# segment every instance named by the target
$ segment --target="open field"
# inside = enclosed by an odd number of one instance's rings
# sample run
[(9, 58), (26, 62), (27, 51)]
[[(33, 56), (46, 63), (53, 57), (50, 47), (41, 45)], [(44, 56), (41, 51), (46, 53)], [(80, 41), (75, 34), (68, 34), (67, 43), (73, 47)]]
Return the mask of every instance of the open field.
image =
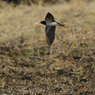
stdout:
[[(95, 95), (95, 0), (91, 0), (91, 2), (89, 2), (89, 0), (86, 2), (82, 0), (72, 0), (72, 1), (67, 3), (67, 2), (52, 4), (48, 5), (48, 4), (42, 6), (42, 4), (36, 5), (27, 6), (25, 5), (20, 5), (16, 7), (13, 7), (9, 5), (6, 5), (6, 7), (0, 7), (0, 95)], [(53, 14), (55, 18), (55, 20), (61, 23), (65, 23), (66, 25), (70, 26), (69, 28), (57, 27), (56, 30), (56, 35), (54, 43), (52, 45), (53, 50), (52, 54), (48, 55), (49, 49), (47, 45), (45, 35), (45, 26), (41, 25), (39, 22), (45, 19), (45, 15), (49, 12)]]

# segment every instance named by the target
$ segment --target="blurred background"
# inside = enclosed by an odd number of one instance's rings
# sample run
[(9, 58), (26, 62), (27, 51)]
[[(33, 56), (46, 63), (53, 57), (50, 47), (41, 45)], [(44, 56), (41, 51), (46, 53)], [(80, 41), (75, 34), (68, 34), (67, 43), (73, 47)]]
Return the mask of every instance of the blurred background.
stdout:
[[(95, 0), (0, 0), (0, 95), (95, 95)], [(48, 46), (46, 42), (45, 30), (45, 26), (40, 24), (40, 21), (44, 20), (46, 15), (48, 12), (52, 13), (55, 18), (56, 21), (65, 25), (69, 26), (68, 28), (58, 27), (56, 27), (55, 38), (55, 39), (51, 47), (52, 47), (52, 54), (49, 55), (50, 48)]]
[[(68, 3), (76, 0), (1, 0), (0, 3), (6, 2), (9, 3), (13, 3), (17, 5), (22, 3), (25, 4), (30, 5), (35, 4), (39, 4), (40, 2), (47, 3), (52, 3), (52, 4), (66, 2)], [(95, 0), (93, 0), (81, 0), (79, 1), (91, 2)]]

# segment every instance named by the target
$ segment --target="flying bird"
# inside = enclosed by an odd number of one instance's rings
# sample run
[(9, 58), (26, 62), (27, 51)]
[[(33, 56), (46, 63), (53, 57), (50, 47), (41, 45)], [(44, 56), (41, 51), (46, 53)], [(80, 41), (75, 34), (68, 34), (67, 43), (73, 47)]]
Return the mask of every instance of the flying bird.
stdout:
[(56, 26), (60, 26), (64, 27), (66, 26), (55, 21), (54, 16), (52, 14), (48, 12), (45, 18), (45, 21), (41, 21), (40, 23), (44, 25), (46, 25), (45, 32), (46, 30), (46, 37), (47, 43), (50, 47), (53, 42), (55, 38), (55, 32)]

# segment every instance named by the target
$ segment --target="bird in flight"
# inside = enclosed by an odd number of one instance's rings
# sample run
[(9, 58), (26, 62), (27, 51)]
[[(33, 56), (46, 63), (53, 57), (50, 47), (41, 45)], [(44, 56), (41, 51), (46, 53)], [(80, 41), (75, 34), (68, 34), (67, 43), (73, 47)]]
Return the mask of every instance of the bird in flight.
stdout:
[(52, 14), (48, 12), (45, 18), (45, 21), (41, 21), (40, 23), (44, 25), (46, 25), (45, 32), (46, 30), (46, 37), (47, 43), (50, 47), (53, 42), (55, 38), (55, 32), (56, 26), (60, 26), (64, 27), (66, 26), (55, 21), (54, 16)]

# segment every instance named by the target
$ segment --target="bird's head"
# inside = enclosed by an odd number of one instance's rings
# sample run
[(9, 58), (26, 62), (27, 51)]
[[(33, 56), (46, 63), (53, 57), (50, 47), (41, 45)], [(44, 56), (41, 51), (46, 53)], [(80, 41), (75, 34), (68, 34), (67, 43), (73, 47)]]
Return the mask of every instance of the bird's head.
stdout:
[(46, 21), (42, 21), (39, 23), (46, 25)]

